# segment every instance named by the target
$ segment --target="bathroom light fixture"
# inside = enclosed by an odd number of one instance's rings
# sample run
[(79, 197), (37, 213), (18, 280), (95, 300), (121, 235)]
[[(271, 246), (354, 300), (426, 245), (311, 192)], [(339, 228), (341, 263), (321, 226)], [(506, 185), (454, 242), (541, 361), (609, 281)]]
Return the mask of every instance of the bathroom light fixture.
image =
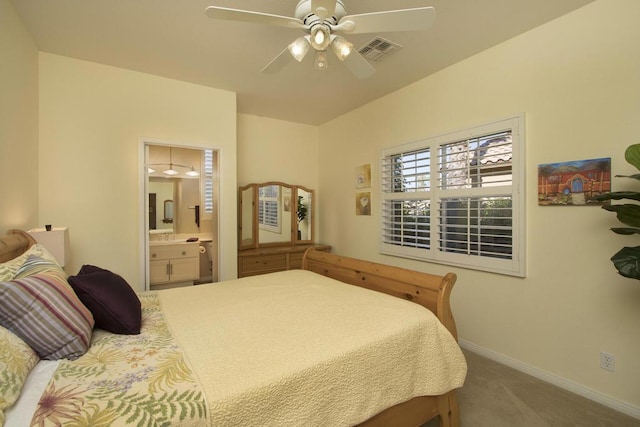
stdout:
[(180, 172), (174, 168), (178, 167), (181, 168), (190, 169), (184, 175), (191, 177), (196, 177), (200, 176), (199, 172), (192, 166), (183, 165), (179, 164), (172, 163), (172, 147), (169, 147), (170, 153), (170, 159), (169, 163), (155, 163), (147, 165), (148, 169), (147, 168), (148, 175), (153, 173), (156, 171), (150, 166), (169, 166), (169, 168), (163, 171), (164, 174), (170, 176), (175, 176), (180, 174)]
[(174, 176), (179, 174), (180, 173), (173, 168), (173, 164), (170, 164), (170, 165), (169, 169), (164, 170), (163, 173), (167, 175)]
[(195, 171), (193, 167), (194, 166), (192, 166), (190, 171), (186, 172), (185, 174), (188, 176), (196, 177), (199, 176), (199, 172)]

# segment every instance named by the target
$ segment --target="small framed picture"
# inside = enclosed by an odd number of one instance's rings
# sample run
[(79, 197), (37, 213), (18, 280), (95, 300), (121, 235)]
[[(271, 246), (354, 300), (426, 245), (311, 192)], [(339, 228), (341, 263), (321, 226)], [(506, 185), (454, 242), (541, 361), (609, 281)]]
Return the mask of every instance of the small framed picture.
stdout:
[(371, 216), (371, 192), (360, 192), (356, 194), (356, 198), (355, 202), (356, 206), (356, 215), (364, 215)]
[(355, 180), (356, 188), (371, 188), (371, 164), (366, 164), (356, 167), (356, 175)]

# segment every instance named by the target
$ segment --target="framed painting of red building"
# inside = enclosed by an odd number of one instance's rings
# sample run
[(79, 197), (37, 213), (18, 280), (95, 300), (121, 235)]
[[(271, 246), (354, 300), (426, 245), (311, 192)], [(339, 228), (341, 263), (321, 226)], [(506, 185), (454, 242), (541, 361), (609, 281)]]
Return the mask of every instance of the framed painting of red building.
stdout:
[(611, 158), (605, 158), (546, 164), (538, 165), (538, 204), (548, 206), (562, 206), (595, 205), (600, 206), (609, 202), (600, 202), (595, 200), (596, 195), (611, 192)]

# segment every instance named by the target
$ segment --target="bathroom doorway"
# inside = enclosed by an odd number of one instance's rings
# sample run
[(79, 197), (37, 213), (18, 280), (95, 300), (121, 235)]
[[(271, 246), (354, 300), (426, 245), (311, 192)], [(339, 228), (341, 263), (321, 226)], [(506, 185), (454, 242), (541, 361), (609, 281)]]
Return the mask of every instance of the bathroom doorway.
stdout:
[[(188, 146), (177, 143), (166, 143), (154, 141), (144, 141), (144, 190), (143, 194), (145, 210), (144, 233), (144, 249), (145, 289), (163, 289), (168, 287), (185, 286), (219, 281), (219, 202), (219, 150)], [(176, 280), (169, 277), (158, 279), (157, 271), (164, 273), (164, 266), (158, 269), (157, 249), (159, 245), (163, 245), (164, 250), (175, 246), (181, 255), (186, 247), (190, 255), (188, 260), (180, 260), (181, 264), (188, 261), (188, 266), (180, 265), (180, 269), (187, 269), (188, 274), (176, 275)], [(168, 260), (167, 272), (172, 268), (172, 261)], [(190, 241), (198, 239), (196, 245)], [(193, 246), (198, 247), (195, 255)]]

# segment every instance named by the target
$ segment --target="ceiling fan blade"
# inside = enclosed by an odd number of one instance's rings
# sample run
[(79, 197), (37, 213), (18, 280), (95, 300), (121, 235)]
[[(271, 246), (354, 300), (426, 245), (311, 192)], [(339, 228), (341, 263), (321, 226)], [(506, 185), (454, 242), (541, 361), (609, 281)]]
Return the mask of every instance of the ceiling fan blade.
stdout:
[(356, 51), (352, 51), (350, 55), (343, 61), (344, 65), (359, 79), (366, 79), (372, 76), (376, 71), (374, 67), (359, 53)]
[(250, 23), (272, 25), (298, 29), (304, 29), (305, 27), (302, 20), (296, 18), (250, 11), (241, 10), (212, 6), (207, 7), (205, 12), (208, 17), (214, 19), (237, 21)]
[(431, 7), (418, 8), (388, 11), (377, 12), (346, 16), (341, 19), (337, 26), (333, 28), (336, 31), (340, 31), (351, 34), (388, 32), (425, 30), (432, 26), (435, 20), (435, 9)]
[(325, 19), (334, 15), (336, 7), (336, 0), (311, 0), (311, 9), (315, 14), (317, 16), (322, 19)]
[(284, 68), (288, 64), (293, 60), (293, 56), (290, 53), (288, 47), (279, 54), (268, 64), (262, 69), (262, 73), (270, 74), (274, 74), (278, 72)]

